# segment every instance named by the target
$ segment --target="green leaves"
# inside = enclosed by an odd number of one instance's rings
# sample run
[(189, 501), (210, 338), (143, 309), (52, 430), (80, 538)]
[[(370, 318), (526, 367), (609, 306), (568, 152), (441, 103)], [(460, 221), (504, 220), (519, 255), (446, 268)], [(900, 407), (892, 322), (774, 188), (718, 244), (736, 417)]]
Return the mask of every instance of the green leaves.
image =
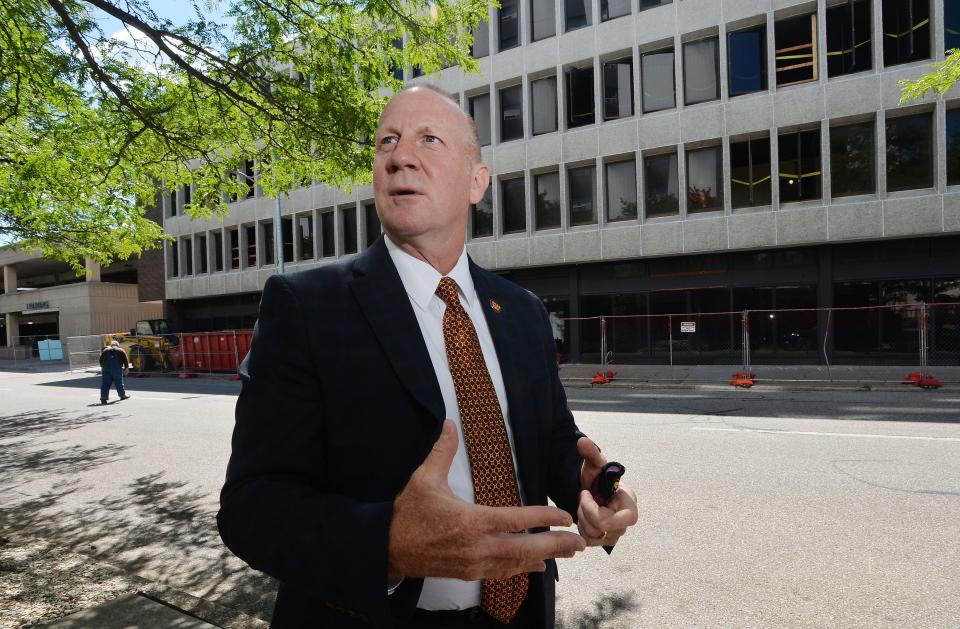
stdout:
[(912, 101), (920, 100), (931, 91), (940, 96), (944, 95), (960, 78), (960, 49), (953, 49), (942, 63), (931, 64), (932, 71), (915, 80), (904, 79), (897, 82), (901, 89), (900, 105), (904, 105)]

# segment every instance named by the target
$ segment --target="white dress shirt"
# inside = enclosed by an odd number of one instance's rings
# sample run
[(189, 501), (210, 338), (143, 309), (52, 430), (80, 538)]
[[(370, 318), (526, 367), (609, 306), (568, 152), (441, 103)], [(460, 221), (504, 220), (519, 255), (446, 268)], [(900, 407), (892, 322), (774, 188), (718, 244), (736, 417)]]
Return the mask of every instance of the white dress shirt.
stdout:
[[(424, 339), (443, 398), (447, 417), (457, 425), (459, 444), (448, 475), (449, 486), (456, 496), (470, 503), (475, 501), (470, 463), (464, 443), (462, 427), (454, 384), (447, 359), (442, 324), (446, 304), (434, 293), (443, 275), (425, 262), (407, 253), (385, 236), (385, 242), (408, 296)], [(503, 415), (516, 469), (516, 455), (510, 424), (504, 383), (494, 344), (470, 272), (465, 247), (455, 266), (448, 274), (458, 284), (460, 302), (472, 321), (477, 333), (480, 345)], [(417, 607), (429, 610), (458, 610), (480, 605), (481, 582), (441, 578), (426, 578)]]

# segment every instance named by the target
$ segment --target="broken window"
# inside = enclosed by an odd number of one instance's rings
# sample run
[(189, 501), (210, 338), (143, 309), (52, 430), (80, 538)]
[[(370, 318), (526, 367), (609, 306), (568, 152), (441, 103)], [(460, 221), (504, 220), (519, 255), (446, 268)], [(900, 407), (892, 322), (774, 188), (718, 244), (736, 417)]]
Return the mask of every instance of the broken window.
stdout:
[(604, 21), (631, 14), (631, 0), (601, 0), (600, 6), (601, 14), (601, 21)]
[(624, 58), (603, 62), (604, 120), (633, 116), (632, 56)]
[(944, 32), (945, 51), (949, 51), (960, 48), (960, 4), (955, 1), (949, 1), (944, 3)]
[(624, 220), (636, 219), (638, 206), (637, 195), (636, 166), (635, 160), (631, 160), (615, 162), (606, 164), (605, 169), (606, 199), (607, 222), (612, 222)]
[(671, 48), (642, 54), (641, 61), (642, 105), (645, 113), (668, 109), (675, 107), (675, 89), (674, 50)]
[(729, 62), (728, 66), (730, 95), (733, 96), (767, 90), (765, 57), (766, 59), (765, 27), (761, 26), (753, 29), (730, 33), (728, 37), (728, 52)]
[(522, 86), (518, 85), (512, 87), (504, 88), (499, 91), (501, 115), (500, 141), (505, 142), (511, 140), (523, 138), (522, 94)]
[(565, 30), (569, 31), (592, 25), (592, 2), (589, 0), (564, 0), (565, 10)]
[(691, 213), (718, 209), (722, 209), (723, 204), (721, 178), (721, 148), (718, 146), (686, 151), (687, 165), (687, 212)]
[(683, 45), (684, 65), (684, 88), (685, 104), (689, 105), (719, 99), (718, 39), (713, 38), (688, 43)]
[(584, 68), (571, 68), (566, 71), (567, 105), (567, 123), (568, 129), (595, 123), (593, 77), (593, 65)]
[(945, 123), (946, 131), (946, 137), (947, 181), (948, 185), (955, 185), (960, 184), (960, 109), (951, 109), (946, 112), (946, 119)]
[(560, 181), (558, 172), (534, 175), (535, 199), (535, 214), (534, 219), (535, 229), (539, 230), (553, 228), (559, 228), (561, 224), (561, 210)]
[(272, 220), (261, 223), (261, 233), (262, 241), (261, 252), (262, 256), (260, 262), (260, 266), (274, 264), (274, 228)]
[(770, 142), (768, 137), (740, 141), (730, 143), (732, 208), (738, 208), (767, 205), (771, 205), (771, 175)]
[(491, 144), (491, 129), (490, 98), (489, 94), (480, 94), (469, 98), (469, 104), (470, 114), (476, 124), (480, 146), (485, 146)]
[(490, 236), (494, 234), (493, 215), (492, 186), (488, 186), (480, 203), (472, 205), (471, 209), (472, 215), (472, 237), (476, 238)]
[(679, 200), (678, 165), (676, 153), (644, 157), (645, 203), (645, 213), (648, 218), (675, 214), (679, 213)]
[(821, 198), (821, 174), (820, 131), (816, 130), (780, 134), (778, 138), (779, 162), (779, 190), (781, 203), (817, 199)]
[(312, 214), (303, 214), (297, 216), (297, 232), (299, 255), (299, 260), (309, 260), (314, 258), (314, 242), (313, 219)]
[(357, 225), (357, 211), (355, 206), (341, 208), (341, 222), (343, 233), (343, 254), (346, 255), (358, 252)]
[(501, 0), (501, 7), (498, 11), (498, 25), (499, 51), (503, 51), (515, 47), (519, 45), (519, 37), (518, 0)]
[(875, 157), (874, 122), (870, 122), (832, 127), (830, 131), (831, 192), (832, 198), (859, 194), (870, 194), (875, 192)]
[(553, 132), (558, 130), (557, 84), (555, 75), (537, 80), (531, 81), (532, 135)]
[[(883, 0), (882, 10), (884, 41), (884, 66), (890, 66), (930, 58), (930, 13), (929, 0)], [(952, 0), (947, 0), (944, 5), (950, 4)]]
[(843, 4), (829, 8), (826, 13), (828, 77), (836, 76), (869, 70), (872, 66), (871, 13), (869, 0), (849, 0)]
[(503, 233), (526, 232), (525, 186), (525, 182), (523, 177), (501, 180), (501, 202), (503, 213)]
[(556, 31), (555, 0), (530, 0), (531, 18), (531, 37), (532, 41), (536, 41), (554, 36)]
[(570, 219), (573, 226), (592, 224), (597, 224), (597, 190), (595, 166), (573, 168), (567, 171), (568, 186), (570, 205)]
[(928, 114), (915, 115), (888, 119), (886, 123), (886, 131), (887, 191), (893, 191), (933, 187), (932, 115)]
[(775, 40), (776, 82), (779, 87), (818, 80), (816, 14), (782, 20), (775, 23)]
[(336, 255), (336, 248), (335, 215), (332, 210), (320, 213), (321, 243), (321, 257), (332, 257)]
[(366, 232), (366, 247), (373, 245), (380, 236), (381, 232), (381, 225), (379, 217), (377, 213), (376, 204), (373, 202), (369, 202), (364, 205)]

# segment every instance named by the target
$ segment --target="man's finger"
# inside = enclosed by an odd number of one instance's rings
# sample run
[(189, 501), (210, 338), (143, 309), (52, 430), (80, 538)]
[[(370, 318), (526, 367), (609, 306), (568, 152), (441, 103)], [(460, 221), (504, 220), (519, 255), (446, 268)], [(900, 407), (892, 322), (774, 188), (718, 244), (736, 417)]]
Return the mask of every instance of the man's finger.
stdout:
[(581, 437), (577, 442), (577, 446), (578, 452), (587, 464), (599, 468), (606, 464), (607, 460), (601, 453), (599, 448), (592, 440), (587, 437)]
[(521, 559), (525, 562), (539, 561), (570, 556), (585, 549), (586, 545), (582, 537), (574, 533), (565, 531), (550, 531), (541, 533), (518, 535), (502, 535), (491, 548), (491, 554), (504, 560)]
[(485, 533), (500, 533), (517, 532), (539, 527), (568, 527), (572, 525), (572, 517), (565, 511), (556, 507), (544, 506), (527, 506), (525, 507), (478, 507), (478, 528)]
[(444, 420), (441, 434), (421, 466), (424, 472), (431, 480), (446, 483), (451, 465), (458, 446), (458, 438), (456, 426), (452, 420)]

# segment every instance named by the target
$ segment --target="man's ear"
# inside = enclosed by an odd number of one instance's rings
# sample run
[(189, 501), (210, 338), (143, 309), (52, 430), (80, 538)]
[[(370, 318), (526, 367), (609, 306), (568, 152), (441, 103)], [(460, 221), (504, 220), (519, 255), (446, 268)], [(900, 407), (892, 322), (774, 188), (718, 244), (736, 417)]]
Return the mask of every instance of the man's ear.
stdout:
[(475, 204), (481, 201), (490, 183), (490, 178), (489, 169), (487, 165), (481, 162), (473, 166), (470, 193), (470, 203)]

